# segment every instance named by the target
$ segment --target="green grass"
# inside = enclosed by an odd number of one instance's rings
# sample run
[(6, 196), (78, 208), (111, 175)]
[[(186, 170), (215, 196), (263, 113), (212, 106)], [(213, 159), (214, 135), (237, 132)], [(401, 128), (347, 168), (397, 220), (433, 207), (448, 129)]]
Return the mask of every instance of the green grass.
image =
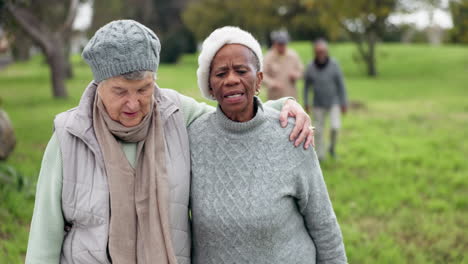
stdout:
[[(379, 77), (374, 79), (365, 77), (364, 65), (354, 62), (355, 50), (351, 44), (331, 45), (331, 52), (340, 62), (344, 71), (350, 100), (362, 103), (360, 108), (352, 108), (344, 118), (338, 151), (339, 159), (335, 162), (327, 159), (322, 166), (334, 207), (343, 231), (348, 256), (350, 263), (468, 263), (468, 142), (465, 138), (468, 134), (468, 47), (385, 44), (378, 47)], [(55, 114), (75, 106), (91, 77), (89, 69), (78, 57), (74, 58), (75, 78), (67, 83), (71, 98), (64, 100), (52, 100), (47, 67), (39, 56), (29, 62), (12, 65), (0, 72), (0, 96), (3, 100), (3, 107), (9, 114), (14, 124), (18, 140), (17, 148), (6, 164), (12, 166), (30, 182), (29, 188), (20, 192), (13, 189), (0, 193), (0, 263), (22, 263), (26, 251), (28, 231), (34, 200), (33, 195), (43, 152), (52, 131), (52, 122)], [(176, 65), (161, 65), (158, 76), (160, 86), (173, 88), (197, 99), (201, 99), (196, 83), (196, 55), (187, 55)], [(297, 50), (305, 63), (311, 59), (311, 46), (307, 43), (293, 43), (293, 48)]]

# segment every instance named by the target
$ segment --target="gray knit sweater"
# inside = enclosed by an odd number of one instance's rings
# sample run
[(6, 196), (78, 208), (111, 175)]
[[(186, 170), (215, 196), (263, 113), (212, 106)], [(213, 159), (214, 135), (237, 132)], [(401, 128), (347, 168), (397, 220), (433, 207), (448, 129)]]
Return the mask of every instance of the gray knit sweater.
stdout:
[[(247, 263), (264, 264), (321, 263), (347, 263), (341, 232), (335, 216), (314, 149), (305, 150), (301, 147), (296, 148), (288, 140), (288, 135), (291, 130), (280, 128), (278, 111), (263, 106), (256, 98), (257, 115), (248, 122), (240, 123), (229, 120), (218, 107), (216, 112), (206, 114), (194, 122), (189, 128), (192, 164), (192, 176), (191, 195), (193, 239), (193, 264)], [(292, 120), (288, 127), (293, 127)]]

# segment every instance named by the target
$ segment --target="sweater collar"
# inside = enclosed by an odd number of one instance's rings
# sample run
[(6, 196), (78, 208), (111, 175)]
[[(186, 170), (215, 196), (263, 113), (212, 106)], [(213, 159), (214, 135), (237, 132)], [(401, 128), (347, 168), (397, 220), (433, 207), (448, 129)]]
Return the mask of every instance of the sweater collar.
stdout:
[(319, 70), (321, 70), (325, 68), (329, 63), (330, 60), (328, 56), (327, 56), (324, 62), (322, 63), (320, 62), (316, 59), (314, 59), (314, 63)]
[(240, 134), (243, 133), (247, 133), (253, 130), (258, 127), (265, 122), (266, 118), (264, 112), (263, 105), (258, 97), (254, 97), (254, 108), (255, 116), (250, 120), (246, 122), (238, 122), (230, 120), (222, 111), (218, 104), (217, 109), (215, 115), (215, 121), (217, 126), (222, 130), (229, 133), (236, 133)]

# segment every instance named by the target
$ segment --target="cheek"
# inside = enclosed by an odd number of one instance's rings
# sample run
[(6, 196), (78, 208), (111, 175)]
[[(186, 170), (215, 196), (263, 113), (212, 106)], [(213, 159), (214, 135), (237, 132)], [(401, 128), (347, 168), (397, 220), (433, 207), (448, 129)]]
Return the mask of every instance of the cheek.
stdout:
[(119, 102), (117, 101), (115, 101), (111, 103), (107, 105), (106, 104), (106, 109), (110, 117), (115, 120), (116, 119), (118, 118), (122, 111), (122, 109), (123, 105)]
[(215, 78), (210, 78), (209, 83), (209, 87), (211, 91), (211, 94), (215, 96), (216, 98), (216, 96), (220, 89), (219, 90), (220, 84), (220, 80), (219, 80)]

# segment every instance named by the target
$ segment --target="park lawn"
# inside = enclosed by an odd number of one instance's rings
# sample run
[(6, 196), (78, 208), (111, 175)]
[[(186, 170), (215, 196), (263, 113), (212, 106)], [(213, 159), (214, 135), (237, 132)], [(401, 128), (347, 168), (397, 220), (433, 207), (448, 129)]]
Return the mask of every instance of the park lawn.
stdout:
[[(354, 105), (343, 119), (343, 127), (338, 148), (339, 159), (335, 161), (327, 160), (321, 164), (335, 210), (343, 232), (349, 263), (468, 263), (468, 142), (465, 138), (468, 134), (468, 46), (447, 46), (435, 47), (423, 45), (381, 44), (378, 49), (380, 77), (372, 79), (365, 76), (362, 64), (357, 62), (355, 48), (350, 44), (331, 45), (331, 51), (341, 64), (346, 77), (349, 96)], [(0, 263), (23, 263), (27, 246), (28, 230), (34, 203), (34, 191), (43, 152), (51, 135), (53, 118), (58, 113), (77, 105), (81, 94), (92, 76), (88, 68), (77, 55), (74, 59), (75, 79), (68, 81), (69, 98), (57, 100), (51, 98), (48, 69), (40, 56), (26, 63), (18, 63), (0, 71), (0, 97), (14, 124), (18, 140), (17, 148), (9, 160), (0, 164), (15, 167), (29, 182), (21, 192), (7, 187), (0, 197)], [(196, 55), (185, 55), (177, 65), (161, 65), (158, 76), (160, 86), (172, 88), (201, 100), (196, 83)], [(305, 42), (291, 44), (306, 64), (312, 57), (310, 44)]]

